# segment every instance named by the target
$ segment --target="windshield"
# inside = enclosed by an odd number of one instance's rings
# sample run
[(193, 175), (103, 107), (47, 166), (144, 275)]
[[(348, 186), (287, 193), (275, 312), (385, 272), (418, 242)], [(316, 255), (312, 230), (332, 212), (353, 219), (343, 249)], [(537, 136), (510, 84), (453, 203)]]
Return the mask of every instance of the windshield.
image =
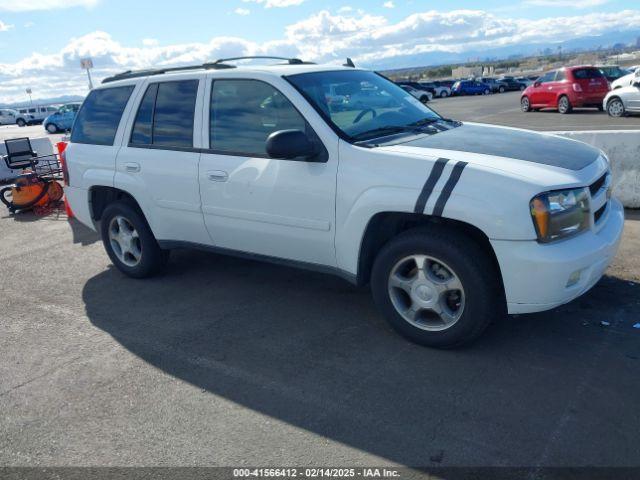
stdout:
[(287, 76), (288, 80), (303, 93), (318, 111), (336, 128), (352, 141), (360, 141), (403, 132), (415, 133), (417, 126), (439, 121), (441, 117), (402, 88), (374, 72), (353, 70), (355, 71), (340, 71), (318, 72)]

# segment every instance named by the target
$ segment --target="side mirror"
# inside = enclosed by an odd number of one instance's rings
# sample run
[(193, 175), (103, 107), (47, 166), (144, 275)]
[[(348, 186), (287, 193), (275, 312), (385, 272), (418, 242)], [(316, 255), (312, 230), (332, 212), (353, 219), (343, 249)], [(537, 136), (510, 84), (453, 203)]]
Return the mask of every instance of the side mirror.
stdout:
[(303, 131), (299, 130), (283, 130), (274, 132), (267, 138), (266, 145), (266, 152), (271, 158), (282, 159), (293, 159), (302, 157), (309, 158), (316, 155), (317, 151), (314, 145)]
[(637, 80), (633, 82), (633, 86), (638, 87), (636, 88), (640, 88), (640, 79), (638, 80)]
[(541, 82), (537, 81), (535, 81), (533, 85), (533, 86), (537, 88), (538, 87), (541, 85)]

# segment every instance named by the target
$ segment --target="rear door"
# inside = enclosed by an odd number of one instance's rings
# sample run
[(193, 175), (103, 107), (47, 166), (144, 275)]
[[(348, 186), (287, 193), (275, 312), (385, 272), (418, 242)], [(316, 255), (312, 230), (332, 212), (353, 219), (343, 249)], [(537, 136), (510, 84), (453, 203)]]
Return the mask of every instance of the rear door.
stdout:
[[(204, 143), (210, 147), (202, 153), (199, 177), (202, 206), (206, 225), (215, 246), (227, 249), (315, 264), (334, 266), (336, 262), (334, 245), (336, 180), (338, 159), (336, 149), (328, 149), (300, 112), (311, 108), (285, 80), (266, 77), (264, 79), (246, 78), (211, 78), (207, 89), (204, 119), (206, 123)], [(302, 130), (325, 153), (316, 161), (272, 159), (266, 153), (266, 140), (271, 133), (289, 129)], [(295, 96), (300, 103), (295, 107), (290, 97)], [(272, 82), (278, 80), (277, 88)]]
[(132, 194), (140, 204), (155, 236), (160, 241), (175, 241), (199, 244), (210, 244), (202, 216), (198, 182), (199, 148), (204, 81), (195, 76), (184, 75), (178, 80), (153, 80), (143, 85), (122, 146), (118, 154), (116, 164), (115, 186)]

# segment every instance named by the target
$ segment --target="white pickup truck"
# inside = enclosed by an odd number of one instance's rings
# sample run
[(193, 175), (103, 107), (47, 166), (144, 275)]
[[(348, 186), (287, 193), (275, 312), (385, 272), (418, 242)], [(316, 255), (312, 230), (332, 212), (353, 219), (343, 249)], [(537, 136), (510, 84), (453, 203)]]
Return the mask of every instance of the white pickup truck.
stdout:
[[(462, 122), (444, 118), (389, 81), (373, 72), (350, 67), (318, 66), (291, 59), (280, 65), (236, 67), (231, 60), (190, 67), (124, 73), (108, 79), (88, 95), (77, 117), (66, 153), (67, 196), (78, 220), (101, 232), (106, 251), (117, 268), (131, 277), (144, 277), (157, 273), (167, 261), (171, 248), (194, 248), (279, 262), (339, 275), (358, 285), (370, 285), (377, 307), (396, 330), (415, 342), (435, 347), (455, 347), (476, 339), (489, 323), (500, 315), (544, 311), (565, 303), (586, 292), (601, 278), (617, 251), (624, 224), (621, 204), (610, 195), (611, 176), (608, 160), (602, 152), (583, 143), (530, 131)], [(338, 110), (328, 108), (326, 94), (337, 84), (353, 93), (375, 90), (391, 100), (386, 104), (349, 106)]]

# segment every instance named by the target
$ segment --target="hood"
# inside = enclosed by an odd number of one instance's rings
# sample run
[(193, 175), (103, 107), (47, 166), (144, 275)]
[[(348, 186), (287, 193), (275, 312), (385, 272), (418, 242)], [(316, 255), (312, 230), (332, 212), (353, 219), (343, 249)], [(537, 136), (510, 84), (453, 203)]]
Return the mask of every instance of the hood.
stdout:
[(501, 157), (567, 169), (575, 171), (581, 170), (596, 161), (601, 155), (599, 150), (584, 143), (551, 135), (510, 128), (475, 124), (465, 124), (461, 126), (432, 135), (418, 138), (399, 144), (404, 147), (412, 147), (456, 151)]

